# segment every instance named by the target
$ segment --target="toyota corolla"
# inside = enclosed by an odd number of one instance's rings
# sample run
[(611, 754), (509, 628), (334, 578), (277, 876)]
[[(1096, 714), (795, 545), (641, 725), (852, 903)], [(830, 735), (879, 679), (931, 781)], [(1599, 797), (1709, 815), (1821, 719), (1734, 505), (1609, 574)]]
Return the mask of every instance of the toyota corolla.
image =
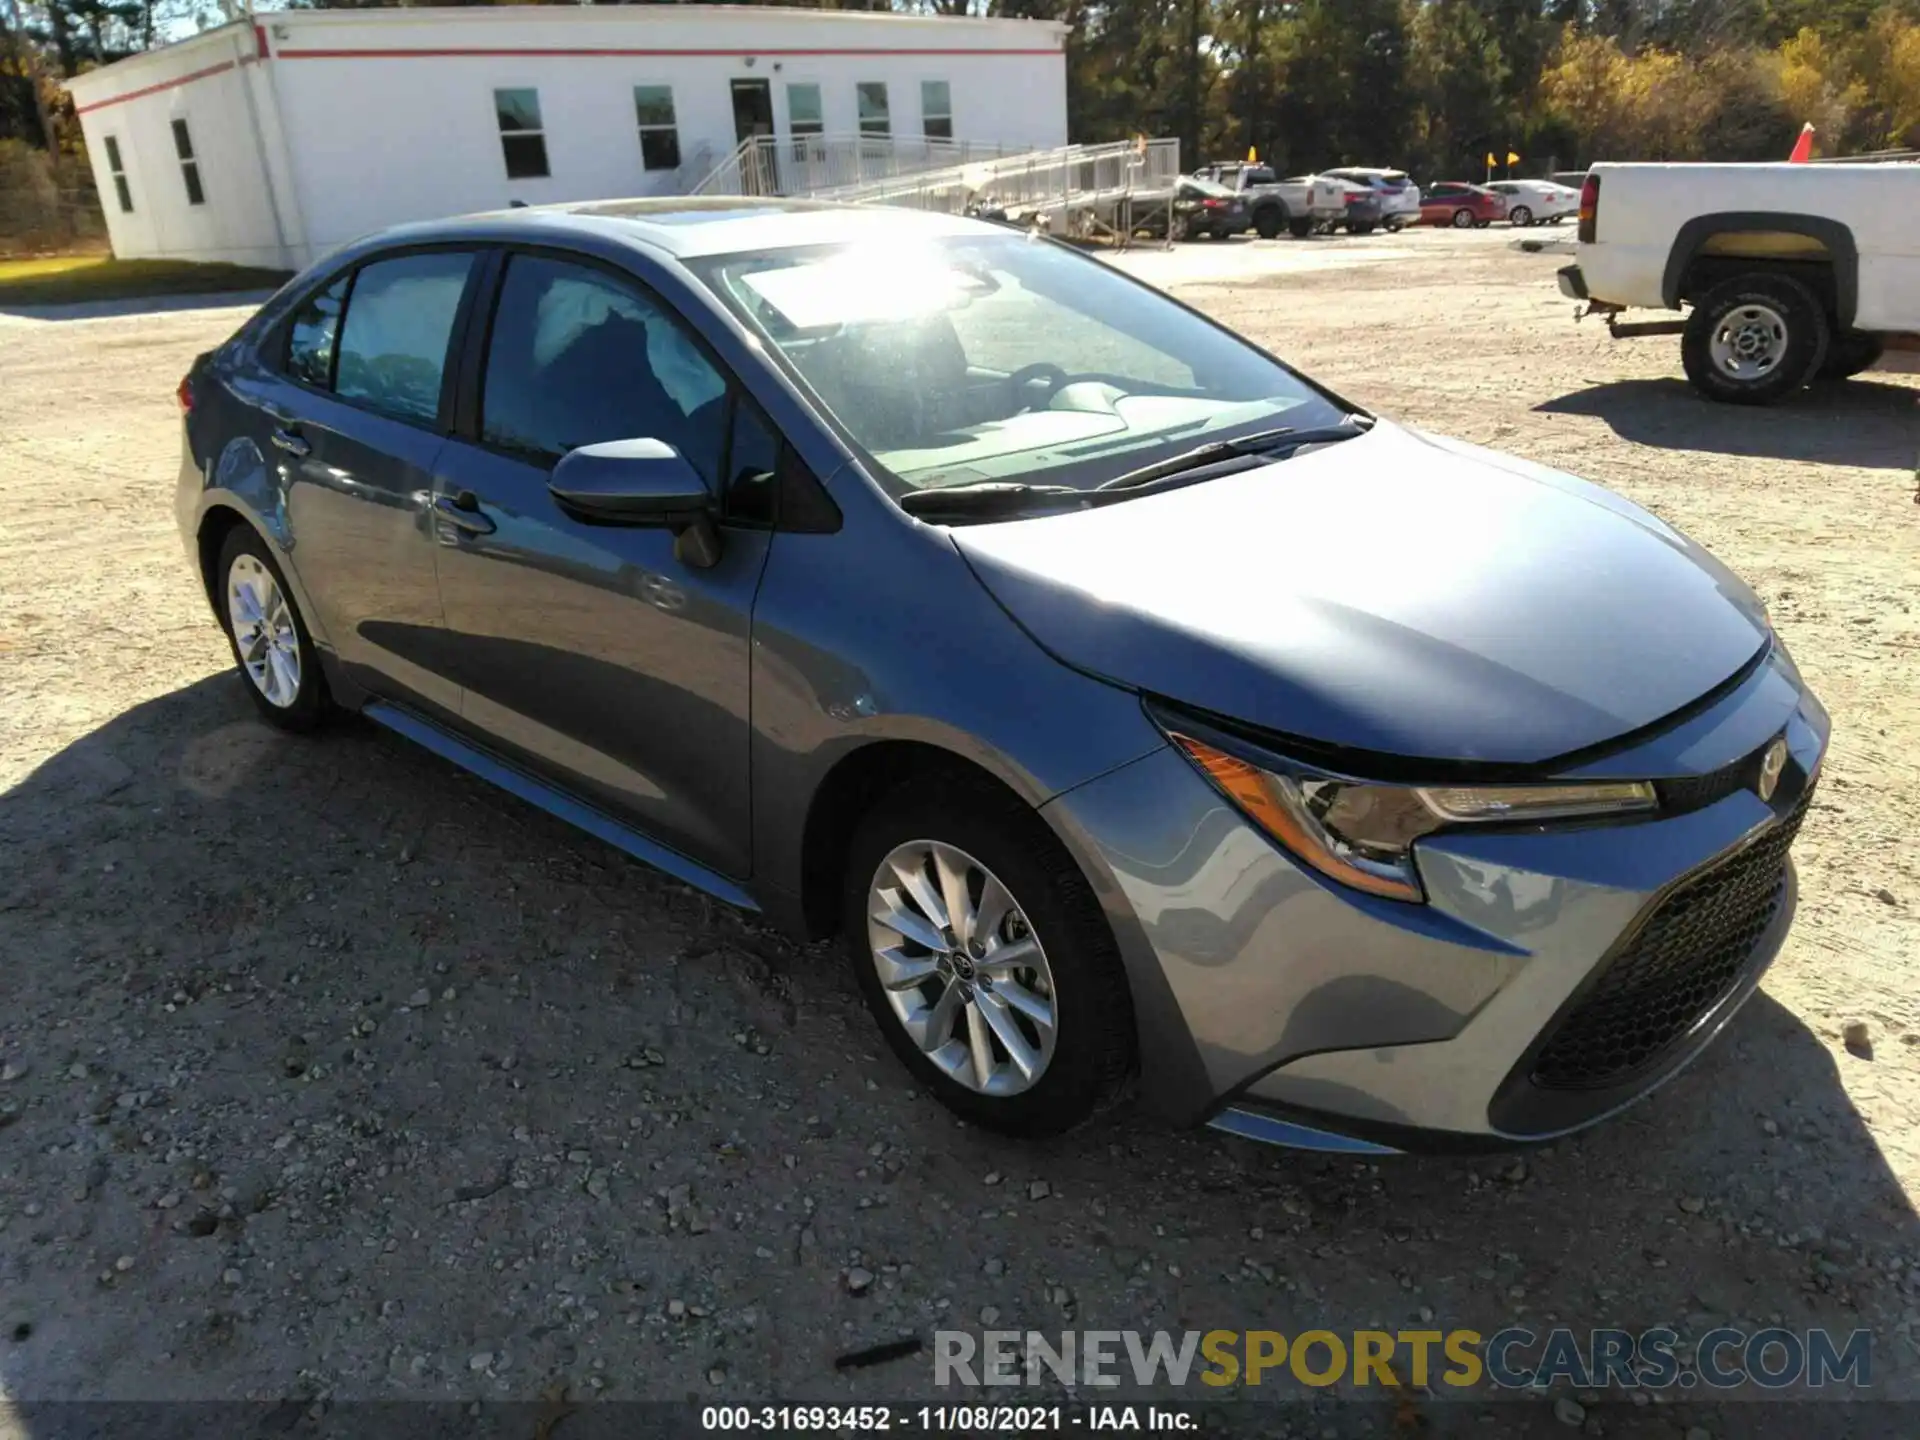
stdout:
[(1054, 242), (955, 217), (777, 202), (660, 200), (528, 209), (396, 230), (350, 246), (296, 279), (186, 377), (178, 524), (248, 693), (268, 722), (302, 732), (353, 710), (797, 937), (842, 936), (873, 1018), (906, 1068), (960, 1116), (1012, 1134), (1058, 1133), (1129, 1091), (1165, 1116), (1267, 1139), (1361, 1151), (1510, 1144), (1578, 1130), (1647, 1093), (1702, 1050), (1752, 992), (1781, 945), (1795, 905), (1789, 850), (1811, 798), (1829, 725), (1748, 586), (1660, 519), (1581, 479), (1376, 417), (1159, 291)]

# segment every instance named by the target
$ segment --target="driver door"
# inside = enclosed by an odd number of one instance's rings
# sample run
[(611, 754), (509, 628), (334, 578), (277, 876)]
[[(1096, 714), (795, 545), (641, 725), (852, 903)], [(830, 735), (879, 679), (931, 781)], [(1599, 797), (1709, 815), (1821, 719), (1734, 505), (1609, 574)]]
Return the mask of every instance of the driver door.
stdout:
[(731, 877), (749, 873), (749, 651), (751, 612), (772, 532), (762, 525), (722, 523), (721, 557), (710, 568), (682, 562), (669, 529), (586, 523), (561, 510), (547, 487), (553, 464), (571, 448), (614, 439), (654, 438), (675, 446), (717, 493), (723, 462), (771, 472), (778, 439), (663, 302), (629, 276), (588, 259), (543, 251), (509, 254), (499, 281), (470, 433), (450, 439), (435, 466), (435, 519), (448, 657), (464, 693), (463, 725), (487, 743), (688, 857)]

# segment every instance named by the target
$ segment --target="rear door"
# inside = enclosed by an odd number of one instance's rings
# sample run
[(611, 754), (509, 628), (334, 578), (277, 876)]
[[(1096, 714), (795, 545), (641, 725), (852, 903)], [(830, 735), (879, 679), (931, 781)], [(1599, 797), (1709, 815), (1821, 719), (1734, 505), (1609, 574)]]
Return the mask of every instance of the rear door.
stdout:
[(476, 250), (464, 246), (378, 254), (327, 280), (295, 308), (282, 334), (268, 341), (268, 367), (242, 387), (256, 441), (276, 471), (292, 566), (347, 677), (373, 692), (449, 716), (459, 712), (458, 685), (448, 679), (439, 643), (444, 637), (429, 513), (433, 470), (450, 412), (449, 355), (455, 343), (475, 268)]

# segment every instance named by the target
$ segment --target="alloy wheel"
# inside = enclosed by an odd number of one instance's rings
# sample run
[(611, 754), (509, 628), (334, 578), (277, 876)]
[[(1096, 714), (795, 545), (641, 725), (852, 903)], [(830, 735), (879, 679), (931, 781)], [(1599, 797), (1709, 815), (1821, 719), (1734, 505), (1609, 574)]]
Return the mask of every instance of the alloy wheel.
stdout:
[(1013, 1096), (1033, 1088), (1047, 1071), (1058, 1039), (1056, 991), (1044, 948), (1014, 896), (980, 861), (954, 846), (931, 840), (912, 840), (895, 848), (881, 861), (870, 884), (867, 906), (869, 943), (874, 966), (891, 1011), (916, 1047), (944, 1074), (969, 1090), (995, 1097)]
[(228, 613), (235, 644), (249, 680), (269, 704), (281, 710), (293, 707), (300, 693), (302, 674), (299, 638), (292, 612), (274, 575), (256, 556), (243, 553), (235, 557), (227, 576)]

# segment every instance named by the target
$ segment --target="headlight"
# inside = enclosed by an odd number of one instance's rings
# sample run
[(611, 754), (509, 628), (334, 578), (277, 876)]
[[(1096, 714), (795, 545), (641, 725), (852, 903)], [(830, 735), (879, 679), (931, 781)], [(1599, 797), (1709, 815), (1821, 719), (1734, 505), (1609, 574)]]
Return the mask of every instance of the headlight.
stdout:
[(1420, 837), (1448, 825), (1593, 817), (1652, 810), (1658, 801), (1648, 782), (1622, 782), (1425, 787), (1372, 784), (1296, 767), (1284, 772), (1263, 768), (1185, 734), (1170, 731), (1173, 740), (1218, 789), (1297, 858), (1334, 880), (1372, 894), (1415, 903), (1425, 899), (1411, 855), (1413, 843)]

